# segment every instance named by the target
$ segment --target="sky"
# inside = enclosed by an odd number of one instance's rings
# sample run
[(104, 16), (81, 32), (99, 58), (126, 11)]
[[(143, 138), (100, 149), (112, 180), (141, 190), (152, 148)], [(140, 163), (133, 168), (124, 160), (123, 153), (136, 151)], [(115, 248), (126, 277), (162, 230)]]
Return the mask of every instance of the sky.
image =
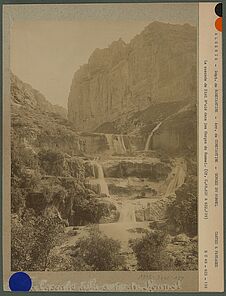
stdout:
[(92, 52), (97, 48), (104, 48), (109, 46), (112, 42), (121, 38), (127, 43), (137, 34), (141, 32), (145, 26), (154, 21), (162, 21), (166, 23), (179, 24), (188, 23), (192, 25), (196, 25), (198, 20), (197, 13), (197, 5), (185, 3), (177, 4), (143, 4), (140, 3), (136, 4), (108, 4), (102, 5), (98, 4), (90, 5), (49, 5), (43, 10), (44, 6), (36, 5), (25, 6), (21, 5), (14, 15), (14, 21), (11, 28), (10, 39), (10, 66), (12, 71), (22, 80), (41, 92), (51, 103), (66, 107), (71, 83), (74, 74), (79, 67), (87, 62)]

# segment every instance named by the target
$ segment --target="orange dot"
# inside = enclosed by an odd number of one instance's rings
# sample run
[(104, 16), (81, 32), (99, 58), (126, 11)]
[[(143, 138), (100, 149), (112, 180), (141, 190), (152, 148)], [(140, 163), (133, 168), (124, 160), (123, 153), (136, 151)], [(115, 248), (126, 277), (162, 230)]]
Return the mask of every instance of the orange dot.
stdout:
[(217, 18), (215, 22), (215, 26), (218, 31), (222, 32), (222, 17), (218, 17), (220, 18)]

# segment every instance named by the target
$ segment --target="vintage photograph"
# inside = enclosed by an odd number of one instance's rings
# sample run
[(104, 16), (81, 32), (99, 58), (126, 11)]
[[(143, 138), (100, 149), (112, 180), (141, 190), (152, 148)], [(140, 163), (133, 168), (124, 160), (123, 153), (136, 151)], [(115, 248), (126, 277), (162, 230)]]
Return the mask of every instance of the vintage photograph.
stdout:
[(11, 186), (11, 271), (46, 271), (50, 272), (77, 271), (198, 271), (198, 184), (197, 161), (198, 154), (197, 135), (198, 82), (197, 77), (198, 12), (195, 4), (153, 4), (124, 5), (119, 8), (115, 5), (72, 5), (71, 11), (78, 11), (76, 18), (64, 19), (59, 12), (59, 19), (29, 17), (13, 22), (10, 33)]

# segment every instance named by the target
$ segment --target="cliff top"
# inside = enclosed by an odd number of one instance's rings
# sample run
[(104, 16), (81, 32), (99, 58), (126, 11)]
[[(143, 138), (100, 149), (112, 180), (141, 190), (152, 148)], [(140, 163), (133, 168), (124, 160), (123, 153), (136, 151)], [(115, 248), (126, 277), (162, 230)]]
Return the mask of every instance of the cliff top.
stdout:
[(113, 58), (116, 54), (118, 56), (117, 61), (124, 58), (126, 52), (141, 42), (148, 40), (152, 42), (158, 42), (164, 39), (174, 41), (181, 39), (189, 41), (195, 41), (196, 35), (196, 27), (191, 25), (187, 23), (183, 24), (174, 24), (166, 23), (158, 21), (154, 21), (148, 25), (138, 34), (131, 39), (129, 43), (126, 43), (121, 37), (117, 41), (113, 41), (108, 47), (104, 48), (96, 48), (88, 59), (88, 63), (81, 65), (79, 69), (75, 72), (75, 76), (78, 73), (80, 77), (87, 72), (88, 68), (87, 66), (91, 64), (97, 64), (108, 67), (110, 63), (113, 55)]

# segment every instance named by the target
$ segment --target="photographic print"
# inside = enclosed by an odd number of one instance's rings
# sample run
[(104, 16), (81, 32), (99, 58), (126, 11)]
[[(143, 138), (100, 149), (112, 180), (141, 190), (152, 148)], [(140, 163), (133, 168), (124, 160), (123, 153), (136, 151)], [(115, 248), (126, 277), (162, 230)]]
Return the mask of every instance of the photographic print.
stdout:
[[(12, 272), (24, 271), (39, 278), (38, 273), (55, 274), (56, 281), (66, 272), (84, 275), (90, 273), (109, 275), (128, 280), (127, 274), (133, 271), (134, 277), (137, 273), (176, 275), (172, 282), (151, 288), (149, 281), (149, 290), (198, 290), (199, 234), (199, 187), (198, 160), (199, 154), (199, 64), (198, 47), (199, 39), (198, 4), (148, 3), (149, 4), (23, 5), (9, 6), (8, 15), (12, 15), (8, 38), (9, 53), (7, 66), (9, 126), (9, 170), (10, 178), (9, 191), (10, 197), (8, 206), (10, 225), (10, 268)], [(186, 279), (186, 271), (188, 275), (186, 288), (182, 287), (180, 276)]]

